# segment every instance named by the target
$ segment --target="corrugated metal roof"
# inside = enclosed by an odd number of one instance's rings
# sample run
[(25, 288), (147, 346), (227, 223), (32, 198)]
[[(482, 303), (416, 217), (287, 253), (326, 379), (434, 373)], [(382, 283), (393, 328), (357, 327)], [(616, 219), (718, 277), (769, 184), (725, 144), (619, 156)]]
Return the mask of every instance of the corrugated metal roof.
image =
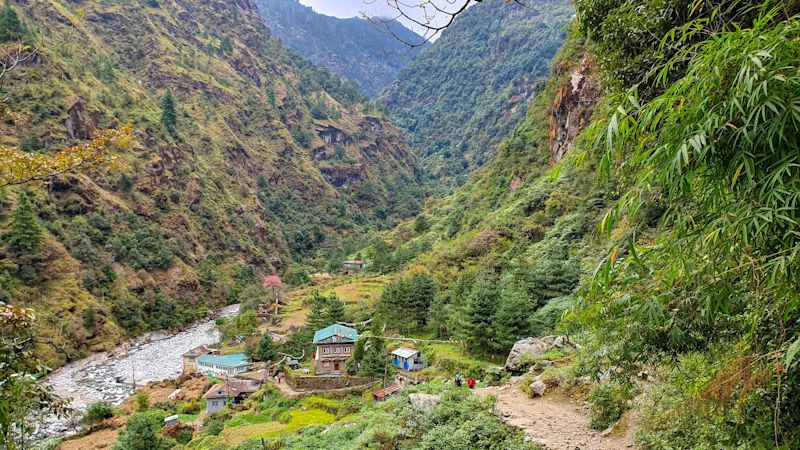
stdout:
[(373, 395), (379, 400), (391, 395), (400, 390), (403, 386), (398, 383), (393, 383), (386, 387), (373, 392)]
[(247, 365), (252, 365), (247, 359), (247, 355), (243, 353), (235, 354), (222, 356), (206, 355), (201, 356), (196, 360), (200, 363), (221, 365), (228, 367), (235, 367)]
[(408, 358), (420, 352), (418, 350), (404, 347), (400, 347), (392, 352), (391, 354), (394, 355), (398, 356), (402, 358)]
[(358, 332), (354, 329), (343, 325), (335, 324), (316, 331), (313, 339), (313, 343), (319, 343), (335, 335), (342, 337), (344, 339), (338, 342), (345, 342), (350, 341), (354, 342), (358, 340)]

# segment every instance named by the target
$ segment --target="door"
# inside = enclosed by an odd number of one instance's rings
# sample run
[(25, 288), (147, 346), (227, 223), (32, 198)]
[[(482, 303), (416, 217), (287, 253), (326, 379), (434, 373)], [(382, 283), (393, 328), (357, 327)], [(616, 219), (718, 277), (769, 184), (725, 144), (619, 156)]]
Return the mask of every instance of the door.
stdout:
[(340, 363), (339, 361), (335, 361), (334, 364), (334, 369), (335, 371), (339, 371), (340, 369)]

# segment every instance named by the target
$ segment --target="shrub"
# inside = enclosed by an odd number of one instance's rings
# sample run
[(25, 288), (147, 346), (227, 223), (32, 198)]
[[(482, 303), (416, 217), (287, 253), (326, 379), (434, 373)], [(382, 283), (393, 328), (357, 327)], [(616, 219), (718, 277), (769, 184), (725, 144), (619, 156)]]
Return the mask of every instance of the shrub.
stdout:
[(616, 422), (622, 415), (628, 406), (628, 402), (632, 399), (631, 393), (631, 389), (629, 385), (613, 383), (606, 383), (596, 386), (590, 393), (588, 399), (591, 406), (590, 411), (591, 427), (595, 429), (603, 429), (607, 428)]
[(140, 411), (145, 411), (149, 408), (150, 404), (149, 399), (149, 395), (145, 392), (139, 392), (136, 396), (136, 410), (142, 412)]
[(103, 420), (113, 417), (114, 413), (113, 407), (108, 403), (104, 401), (98, 401), (89, 405), (81, 421), (87, 425), (92, 425), (102, 421)]
[(196, 400), (192, 400), (194, 401), (187, 402), (181, 405), (180, 410), (181, 414), (197, 414), (203, 408), (200, 402)]
[(226, 412), (225, 413), (219, 412), (206, 417), (203, 422), (202, 429), (202, 434), (216, 436), (220, 434), (224, 427), (227, 420), (232, 416)]

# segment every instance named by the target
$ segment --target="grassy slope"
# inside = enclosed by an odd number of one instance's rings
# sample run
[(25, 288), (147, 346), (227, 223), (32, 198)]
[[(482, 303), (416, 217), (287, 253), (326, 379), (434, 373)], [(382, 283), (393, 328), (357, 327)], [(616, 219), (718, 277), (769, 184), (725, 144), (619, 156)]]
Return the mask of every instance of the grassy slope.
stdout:
[[(143, 315), (141, 323), (125, 324), (131, 334), (162, 325), (153, 317), (168, 316), (188, 321), (202, 304), (213, 307), (238, 299), (246, 288), (253, 296), (258, 274), (288, 267), (295, 260), (312, 257), (317, 248), (334, 247), (343, 235), (356, 235), (366, 229), (383, 226), (404, 209), (387, 192), (414, 185), (414, 160), (403, 146), (398, 131), (378, 114), (368, 113), (337, 79), (330, 79), (271, 40), (252, 3), (161, 1), (158, 6), (98, 1), (81, 3), (79, 10), (69, 2), (42, 0), (13, 4), (32, 29), (40, 31), (41, 57), (7, 80), (13, 91), (8, 106), (25, 116), (29, 124), (2, 139), (11, 146), (35, 135), (48, 150), (70, 143), (64, 122), (75, 97), (83, 100), (88, 111), (99, 111), (99, 128), (132, 122), (139, 143), (121, 156), (131, 187), (124, 188), (119, 174), (66, 175), (48, 185), (25, 187), (33, 192), (49, 236), (38, 255), (9, 256), (5, 261), (14, 263), (3, 286), (15, 301), (32, 306), (48, 319), (42, 328), (61, 348), (43, 347), (50, 361), (57, 364), (109, 345), (123, 337), (117, 319)], [(329, 125), (340, 129), (346, 161), (327, 165), (311, 156), (336, 150), (316, 134)], [(159, 126), (160, 100), (166, 89), (173, 90), (177, 105), (178, 125), (174, 137)], [(305, 101), (310, 97), (323, 98), (339, 118), (314, 122)], [(3, 212), (12, 210), (16, 200), (11, 189), (0, 194)], [(167, 262), (157, 267), (147, 262), (147, 256), (164, 251)], [(331, 182), (340, 172), (356, 174), (342, 187)], [(35, 277), (22, 280), (19, 267), (35, 267)], [(119, 247), (125, 239), (140, 247), (134, 254)], [(95, 325), (83, 325), (88, 309), (96, 311)], [(101, 272), (114, 275), (100, 283), (89, 282)], [(0, 214), (0, 228), (7, 226), (9, 214)], [(141, 247), (146, 235), (155, 239), (150, 247)], [(321, 79), (333, 87), (321, 87), (312, 81)], [(230, 40), (232, 51), (223, 50), (223, 40)], [(167, 304), (165, 311), (151, 311)]]

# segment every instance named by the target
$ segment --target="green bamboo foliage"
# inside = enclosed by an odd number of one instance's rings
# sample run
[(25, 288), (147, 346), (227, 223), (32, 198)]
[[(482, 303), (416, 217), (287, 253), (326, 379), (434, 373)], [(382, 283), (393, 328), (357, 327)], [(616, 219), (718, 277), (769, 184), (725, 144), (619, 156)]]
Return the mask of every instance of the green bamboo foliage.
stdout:
[[(700, 43), (691, 43), (697, 35), (709, 32), (706, 19), (691, 21), (667, 34), (661, 44), (681, 49), (649, 74), (659, 94), (648, 98), (640, 95), (636, 86), (620, 94), (607, 119), (593, 128), (600, 175), (619, 184), (621, 197), (600, 222), (600, 231), (616, 238), (605, 261), (600, 264), (589, 289), (583, 320), (598, 329), (607, 344), (606, 362), (633, 369), (639, 363), (726, 348), (734, 358), (748, 358), (747, 373), (756, 373), (763, 391), (753, 395), (744, 381), (731, 390), (730, 400), (744, 408), (778, 409), (766, 428), (775, 444), (795, 442), (798, 419), (796, 394), (800, 373), (793, 361), (800, 333), (800, 233), (800, 20), (800, 16), (788, 16), (786, 7), (765, 13), (749, 25), (733, 23)], [(656, 237), (636, 222), (656, 209), (660, 210), (660, 234)], [(767, 437), (740, 430), (755, 442)], [(754, 415), (742, 423), (761, 423)], [(740, 369), (734, 376), (745, 377)]]

